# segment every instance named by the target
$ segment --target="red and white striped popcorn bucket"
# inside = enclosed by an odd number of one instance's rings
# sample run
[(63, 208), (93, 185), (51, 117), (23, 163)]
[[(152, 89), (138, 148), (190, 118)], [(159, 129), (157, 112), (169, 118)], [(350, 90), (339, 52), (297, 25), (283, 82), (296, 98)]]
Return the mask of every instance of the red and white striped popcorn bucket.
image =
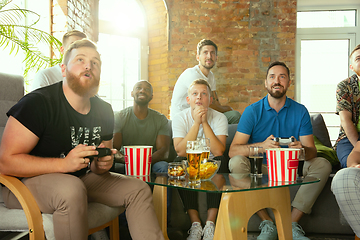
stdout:
[(146, 175), (144, 176), (134, 176), (137, 178), (141, 180), (146, 182), (150, 182), (150, 178), (151, 180), (150, 175)]
[(299, 157), (300, 149), (286, 148), (274, 148), (272, 149), (266, 149), (267, 164), (268, 170), (269, 182), (287, 182), (296, 181), (298, 165), (299, 161), (298, 162)]
[(143, 176), (150, 175), (151, 171), (151, 164), (152, 146), (124, 146), (125, 152), (125, 165), (126, 173), (127, 175), (136, 176)]

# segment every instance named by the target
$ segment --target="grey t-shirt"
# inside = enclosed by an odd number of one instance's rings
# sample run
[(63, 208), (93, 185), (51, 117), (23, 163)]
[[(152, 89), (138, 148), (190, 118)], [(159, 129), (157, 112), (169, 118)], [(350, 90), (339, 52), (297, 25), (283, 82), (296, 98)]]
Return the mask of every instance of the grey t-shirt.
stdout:
[[(156, 139), (158, 135), (163, 135), (170, 136), (170, 131), (168, 123), (168, 119), (162, 114), (152, 109), (148, 109), (148, 114), (146, 118), (142, 120), (138, 119), (135, 115), (133, 111), (133, 107), (129, 107), (121, 111), (114, 114), (115, 118), (114, 121), (114, 133), (122, 133), (122, 146), (134, 145), (144, 145), (153, 146), (153, 152), (157, 151), (156, 150)], [(122, 147), (121, 152), (123, 152), (123, 147)]]

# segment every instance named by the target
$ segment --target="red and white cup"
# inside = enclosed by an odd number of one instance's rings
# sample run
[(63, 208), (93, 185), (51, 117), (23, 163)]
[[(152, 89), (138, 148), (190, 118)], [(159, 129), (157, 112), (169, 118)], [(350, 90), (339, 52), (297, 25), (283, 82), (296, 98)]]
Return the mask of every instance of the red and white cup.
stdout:
[(300, 149), (286, 148), (275, 148), (271, 149), (266, 149), (267, 164), (268, 170), (269, 182), (291, 182), (296, 181), (299, 159)]
[(127, 175), (136, 176), (145, 176), (150, 175), (151, 171), (151, 164), (152, 146), (124, 146), (125, 152), (125, 165), (126, 173)]
[(146, 175), (144, 176), (134, 176), (137, 178), (141, 180), (146, 182), (150, 182), (150, 178), (151, 180), (150, 175)]

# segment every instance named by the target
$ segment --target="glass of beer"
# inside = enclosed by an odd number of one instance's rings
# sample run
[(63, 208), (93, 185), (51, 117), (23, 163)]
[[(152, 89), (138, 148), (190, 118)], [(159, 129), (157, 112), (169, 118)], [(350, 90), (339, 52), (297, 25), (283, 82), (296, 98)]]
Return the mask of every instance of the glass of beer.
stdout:
[(210, 153), (210, 139), (208, 138), (197, 138), (197, 139), (200, 143), (202, 147), (201, 163), (205, 163), (209, 159)]
[(250, 159), (250, 175), (260, 177), (262, 176), (262, 168), (263, 158), (264, 152), (262, 147), (256, 146), (250, 146), (249, 161)]
[(188, 171), (189, 180), (190, 184), (200, 184), (200, 169), (202, 150), (202, 146), (200, 142), (198, 141), (187, 141), (186, 151), (188, 164)]

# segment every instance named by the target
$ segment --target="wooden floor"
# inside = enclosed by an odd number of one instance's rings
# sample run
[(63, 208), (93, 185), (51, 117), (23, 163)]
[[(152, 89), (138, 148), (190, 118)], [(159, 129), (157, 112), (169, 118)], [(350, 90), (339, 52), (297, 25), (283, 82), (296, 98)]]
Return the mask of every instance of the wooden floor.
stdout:
[[(340, 236), (332, 235), (321, 235), (307, 234), (306, 236), (312, 240), (354, 240), (354, 236), (344, 235)], [(168, 233), (170, 240), (186, 240), (187, 236), (187, 233), (185, 232), (174, 229), (169, 229)], [(14, 239), (23, 240), (28, 240), (28, 236), (19, 236), (18, 238), (14, 237), (14, 234), (10, 235), (11, 234), (0, 234), (0, 240), (16, 240)], [(121, 228), (120, 231), (120, 239), (123, 240), (131, 240), (131, 238), (129, 232), (125, 229)], [(248, 240), (256, 240), (258, 233), (249, 233), (248, 236)]]

